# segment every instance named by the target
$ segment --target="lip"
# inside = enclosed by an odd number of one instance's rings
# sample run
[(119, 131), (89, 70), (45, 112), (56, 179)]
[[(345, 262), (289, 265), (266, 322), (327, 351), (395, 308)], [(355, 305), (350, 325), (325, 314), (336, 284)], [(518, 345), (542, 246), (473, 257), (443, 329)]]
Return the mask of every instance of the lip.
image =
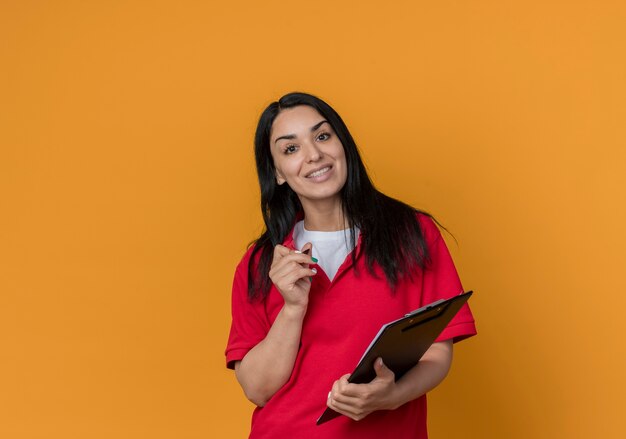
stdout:
[[(329, 164), (318, 167), (305, 175), (305, 178), (317, 182), (324, 181), (329, 178), (333, 170), (333, 166)], [(313, 174), (321, 170), (325, 169), (328, 168), (328, 170), (322, 174), (318, 176), (310, 176)]]

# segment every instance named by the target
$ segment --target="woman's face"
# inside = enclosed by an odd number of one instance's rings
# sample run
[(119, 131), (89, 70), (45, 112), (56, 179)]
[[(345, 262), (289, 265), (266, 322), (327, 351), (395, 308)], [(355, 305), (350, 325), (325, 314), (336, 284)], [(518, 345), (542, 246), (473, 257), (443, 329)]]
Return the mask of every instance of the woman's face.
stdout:
[(346, 182), (347, 174), (347, 166), (344, 149), (342, 144), (329, 123), (314, 108), (304, 105), (282, 110), (275, 119), (270, 134), (270, 149), (276, 170), (276, 177), (278, 184), (287, 184), (298, 196), (304, 208), (308, 203), (324, 200), (340, 200), (340, 191)]

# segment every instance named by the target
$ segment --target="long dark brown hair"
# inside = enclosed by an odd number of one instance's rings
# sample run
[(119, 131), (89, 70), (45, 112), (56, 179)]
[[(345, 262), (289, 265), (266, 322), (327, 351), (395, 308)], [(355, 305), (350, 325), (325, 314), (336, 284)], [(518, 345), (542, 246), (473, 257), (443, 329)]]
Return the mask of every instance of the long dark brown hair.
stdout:
[(255, 136), (255, 157), (261, 195), (261, 209), (266, 229), (254, 243), (248, 270), (248, 295), (251, 300), (265, 298), (271, 287), (269, 272), (275, 246), (282, 243), (295, 224), (296, 218), (302, 207), (296, 193), (286, 184), (278, 185), (273, 161), (270, 150), (270, 134), (273, 122), (282, 110), (302, 105), (310, 106), (329, 122), (344, 147), (347, 166), (347, 180), (341, 191), (341, 196), (343, 211), (351, 230), (350, 238), (353, 248), (355, 244), (354, 225), (360, 229), (362, 236), (362, 250), (366, 258), (366, 264), (369, 272), (373, 273), (374, 263), (380, 266), (393, 290), (401, 278), (408, 276), (418, 267), (423, 269), (429, 260), (429, 252), (416, 213), (428, 214), (383, 194), (375, 188), (367, 173), (356, 144), (347, 127), (336, 111), (324, 101), (310, 94), (293, 92), (286, 95), (269, 105), (261, 114)]

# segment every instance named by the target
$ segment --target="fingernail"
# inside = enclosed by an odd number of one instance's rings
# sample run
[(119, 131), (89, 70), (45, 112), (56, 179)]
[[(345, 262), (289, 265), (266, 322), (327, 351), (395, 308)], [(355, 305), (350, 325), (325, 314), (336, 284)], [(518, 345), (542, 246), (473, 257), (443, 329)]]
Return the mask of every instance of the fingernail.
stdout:
[(314, 257), (311, 258), (314, 263), (317, 263), (318, 261), (318, 259)]
[(299, 254), (303, 253), (302, 252), (298, 250), (294, 250), (294, 253)]
[(314, 268), (310, 269), (316, 274), (317, 274), (317, 270)]

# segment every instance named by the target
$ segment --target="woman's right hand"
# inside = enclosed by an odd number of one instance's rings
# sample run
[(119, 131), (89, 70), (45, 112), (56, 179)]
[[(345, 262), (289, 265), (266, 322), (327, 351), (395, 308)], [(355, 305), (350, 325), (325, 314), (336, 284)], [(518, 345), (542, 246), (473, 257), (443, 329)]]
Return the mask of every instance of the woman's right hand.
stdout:
[(303, 246), (302, 251), (291, 250), (285, 246), (279, 245), (275, 246), (274, 250), (273, 259), (269, 273), (270, 278), (282, 296), (285, 302), (285, 306), (305, 310), (308, 304), (308, 296), (311, 285), (311, 278), (318, 272), (314, 269), (309, 268), (309, 264), (313, 264), (314, 262), (311, 256), (305, 253), (310, 253), (312, 246), (310, 242)]
[(282, 386), (290, 379), (299, 349), (303, 323), (307, 310), (309, 293), (311, 286), (310, 278), (317, 273), (308, 266), (316, 261), (307, 254), (311, 249), (311, 243), (306, 243), (301, 252), (279, 245), (274, 248), (273, 260), (269, 272), (270, 278), (284, 299), (285, 303), (277, 315), (266, 336), (250, 350), (236, 367), (236, 375), (248, 399), (258, 406), (263, 407)]

